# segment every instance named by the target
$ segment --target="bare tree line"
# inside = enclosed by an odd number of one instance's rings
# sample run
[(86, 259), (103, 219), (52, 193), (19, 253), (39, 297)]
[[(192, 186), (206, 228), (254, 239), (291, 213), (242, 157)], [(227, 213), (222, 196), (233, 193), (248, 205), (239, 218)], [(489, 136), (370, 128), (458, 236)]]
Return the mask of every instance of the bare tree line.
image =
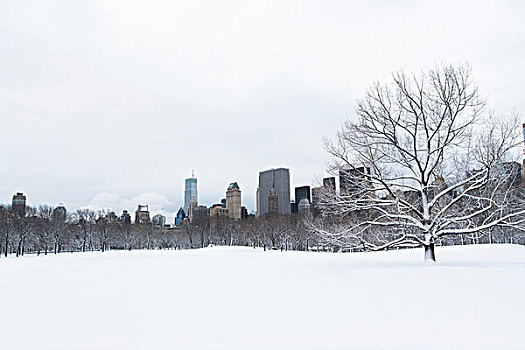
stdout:
[(246, 220), (226, 220), (218, 227), (211, 228), (208, 224), (200, 226), (187, 223), (179, 228), (156, 227), (150, 224), (138, 225), (127, 223), (110, 214), (109, 210), (94, 211), (87, 209), (81, 209), (67, 215), (63, 220), (53, 218), (53, 207), (42, 205), (37, 208), (27, 207), (25, 216), (16, 215), (9, 206), (0, 206), (0, 255), (4, 257), (11, 253), (20, 256), (29, 253), (43, 255), (73, 252), (150, 249), (189, 249), (206, 247), (210, 245), (231, 245), (257, 247), (265, 249), (296, 250), (307, 250), (315, 245), (309, 231), (305, 229), (303, 217), (294, 215), (282, 216), (278, 215), (261, 218), (250, 217)]

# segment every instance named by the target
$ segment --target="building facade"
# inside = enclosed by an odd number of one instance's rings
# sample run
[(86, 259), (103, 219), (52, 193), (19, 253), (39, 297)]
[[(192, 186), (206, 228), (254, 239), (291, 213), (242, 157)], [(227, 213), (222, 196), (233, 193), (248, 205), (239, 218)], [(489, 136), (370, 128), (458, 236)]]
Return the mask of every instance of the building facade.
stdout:
[(197, 206), (193, 208), (191, 217), (190, 222), (192, 225), (197, 226), (203, 228), (209, 227), (210, 221), (210, 209), (205, 206)]
[(194, 200), (194, 201), (198, 203), (197, 178), (193, 177), (185, 180), (184, 209), (185, 207), (186, 213), (189, 209), (190, 205), (190, 201)]
[(138, 225), (142, 225), (151, 223), (150, 219), (150, 215), (148, 205), (138, 205), (138, 209), (135, 213), (135, 224)]
[(66, 220), (67, 215), (67, 211), (65, 207), (61, 202), (53, 211), (52, 218), (53, 222), (60, 223), (64, 223)]
[(120, 217), (122, 223), (126, 225), (130, 225), (131, 223), (131, 216), (128, 210), (123, 210), (123, 211)]
[(305, 198), (309, 201), (307, 202), (310, 203), (311, 201), (311, 195), (310, 186), (301, 186), (299, 187), (295, 187), (295, 202), (298, 207), (300, 202), (300, 201)]
[(240, 220), (242, 218), (241, 211), (241, 191), (236, 181), (230, 184), (226, 193), (226, 208), (228, 209), (228, 213), (229, 217), (236, 220)]
[(273, 188), (277, 195), (278, 199), (278, 214), (291, 214), (290, 197), (290, 176), (289, 169), (283, 168), (278, 168), (265, 171), (259, 173), (259, 184), (257, 194), (257, 216), (261, 216), (267, 214), (269, 211), (269, 199), (268, 201), (270, 190)]
[(180, 208), (177, 213), (176, 217), (175, 218), (175, 223), (174, 221), (175, 226), (182, 226), (183, 223), (186, 217), (186, 214), (183, 208)]
[(369, 180), (369, 175), (371, 175), (371, 167), (361, 164), (353, 167), (348, 165), (342, 167), (339, 171), (340, 193), (342, 195), (348, 195), (354, 193), (364, 186), (368, 186), (370, 181)]
[(26, 212), (26, 197), (23, 193), (19, 192), (14, 195), (13, 194), (12, 203), (12, 209), (15, 214), (21, 217), (24, 217)]
[(152, 221), (153, 226), (164, 227), (166, 222), (166, 217), (160, 214), (156, 214), (158, 215), (153, 216)]
[(228, 208), (224, 208), (221, 204), (214, 204), (209, 210), (209, 216), (210, 228), (215, 229), (223, 227), (227, 224), (229, 219), (230, 219), (229, 215), (229, 211)]

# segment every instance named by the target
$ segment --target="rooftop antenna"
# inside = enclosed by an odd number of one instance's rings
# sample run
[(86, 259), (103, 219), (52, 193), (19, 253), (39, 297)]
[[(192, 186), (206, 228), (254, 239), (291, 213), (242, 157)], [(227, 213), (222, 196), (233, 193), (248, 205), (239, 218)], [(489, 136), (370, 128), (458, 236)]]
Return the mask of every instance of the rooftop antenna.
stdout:
[(192, 170), (192, 178), (194, 178), (194, 170)]

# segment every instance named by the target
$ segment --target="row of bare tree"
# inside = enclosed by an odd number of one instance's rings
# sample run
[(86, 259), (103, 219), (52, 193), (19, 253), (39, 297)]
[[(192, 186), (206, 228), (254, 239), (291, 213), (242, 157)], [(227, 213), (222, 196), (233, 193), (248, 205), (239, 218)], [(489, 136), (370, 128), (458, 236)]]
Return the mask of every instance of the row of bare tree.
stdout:
[[(332, 229), (338, 226), (345, 227), (352, 221), (346, 220), (343, 224), (333, 215), (331, 223), (327, 224), (326, 216), (321, 215), (314, 219), (310, 214), (296, 215), (278, 215), (259, 218), (252, 217), (239, 221), (224, 221), (220, 226), (212, 228), (208, 225), (186, 225), (180, 228), (172, 229), (157, 227), (150, 225), (132, 225), (108, 215), (108, 211), (95, 211), (83, 209), (67, 215), (66, 220), (57, 220), (52, 215), (53, 208), (45, 205), (36, 208), (28, 207), (26, 216), (22, 217), (15, 215), (7, 206), (0, 206), (0, 255), (6, 256), (10, 254), (18, 256), (28, 253), (42, 255), (72, 252), (149, 249), (190, 249), (206, 247), (210, 245), (231, 245), (257, 247), (265, 249), (312, 251), (366, 251), (371, 249), (366, 245), (354, 245), (352, 236), (341, 237), (336, 240), (327, 238), (327, 234), (319, 233), (319, 227), (326, 225)], [(525, 235), (513, 228), (497, 226), (488, 230), (441, 238), (435, 243), (442, 245), (497, 243), (525, 244)], [(371, 237), (363, 236), (371, 241), (383, 239), (388, 242), (389, 237), (396, 234), (395, 228), (388, 228), (366, 233)], [(312, 228), (313, 221), (317, 225)], [(358, 214), (354, 219), (359, 220)]]
[(250, 217), (246, 220), (237, 220), (223, 221), (219, 227), (211, 228), (208, 223), (200, 226), (188, 224), (179, 228), (167, 228), (150, 225), (136, 225), (127, 223), (109, 214), (108, 210), (97, 211), (82, 209), (68, 214), (62, 221), (53, 216), (53, 207), (43, 205), (36, 208), (28, 206), (25, 217), (18, 216), (7, 206), (0, 206), (0, 255), (14, 254), (18, 256), (30, 253), (47, 255), (52, 253), (69, 252), (146, 249), (185, 249), (205, 247), (209, 245), (236, 245), (286, 250), (308, 250), (320, 243), (304, 225), (303, 216), (294, 215), (280, 216), (269, 216), (261, 218)]

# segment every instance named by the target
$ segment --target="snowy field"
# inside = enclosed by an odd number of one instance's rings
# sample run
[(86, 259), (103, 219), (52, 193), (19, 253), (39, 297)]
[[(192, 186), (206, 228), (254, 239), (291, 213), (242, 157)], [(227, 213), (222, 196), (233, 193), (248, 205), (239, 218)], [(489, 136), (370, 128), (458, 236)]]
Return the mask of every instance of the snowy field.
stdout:
[(390, 252), (345, 254), (264, 251), (247, 248), (216, 247), (191, 251), (147, 251), (62, 254), (58, 256), (33, 256), (0, 258), (0, 329), (2, 349), (409, 349), (525, 349), (525, 246), (494, 246), (437, 247), (438, 264), (424, 264), (422, 249)]

